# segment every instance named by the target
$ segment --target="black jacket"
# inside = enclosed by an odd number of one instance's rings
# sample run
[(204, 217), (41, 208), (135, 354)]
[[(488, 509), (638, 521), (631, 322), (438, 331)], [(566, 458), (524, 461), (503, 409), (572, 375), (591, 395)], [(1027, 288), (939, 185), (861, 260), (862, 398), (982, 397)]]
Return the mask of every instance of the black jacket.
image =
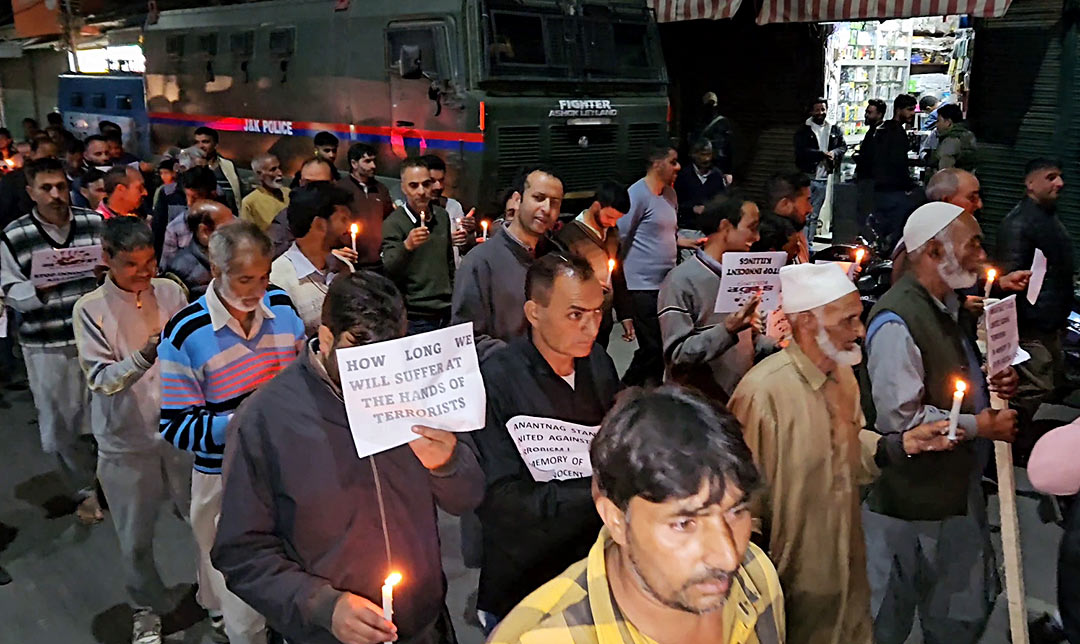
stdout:
[(514, 339), (483, 362), (481, 367), (488, 394), (487, 425), (474, 434), (486, 480), (486, 495), (478, 511), (483, 530), (483, 559), (476, 607), (501, 617), (506, 615), (519, 601), (586, 555), (595, 540), (601, 524), (592, 500), (590, 478), (538, 483), (534, 480), (508, 432), (507, 421), (519, 415), (556, 419), (588, 426), (598, 425), (613, 403), (620, 382), (611, 359), (599, 345), (594, 345), (591, 355), (575, 360), (575, 385), (573, 389), (552, 370), (527, 336)]
[(329, 630), (333, 608), (342, 591), (348, 591), (381, 605), (381, 586), (388, 569), (372, 462), (380, 477), (394, 568), (404, 573), (404, 580), (394, 591), (394, 620), (401, 642), (429, 644), (440, 640), (434, 633), (445, 610), (445, 581), (440, 552), (436, 505), (453, 514), (468, 512), (480, 502), (484, 481), (468, 438), (461, 435), (451, 461), (440, 473), (426, 471), (407, 444), (362, 459), (358, 458), (343, 403), (312, 358), (310, 349), (303, 349), (297, 359), (245, 401), (230, 421), (225, 453), (223, 504), (212, 555), (213, 566), (224, 575), (229, 589), (255, 609), (292, 644), (338, 644)]
[(1071, 240), (1065, 227), (1053, 211), (1047, 211), (1029, 198), (1024, 198), (1002, 221), (997, 232), (997, 257), (1003, 273), (1030, 269), (1037, 247), (1047, 256), (1047, 273), (1039, 296), (1035, 305), (1030, 305), (1022, 294), (1018, 296), (1018, 324), (1022, 337), (1026, 331), (1055, 332), (1063, 330), (1072, 308), (1074, 263)]
[(873, 152), (870, 162), (870, 174), (874, 181), (874, 190), (882, 192), (899, 191), (909, 191), (913, 186), (908, 159), (909, 144), (907, 132), (897, 120), (889, 119), (873, 130)]
[(695, 206), (704, 205), (717, 196), (725, 193), (724, 173), (717, 167), (712, 167), (703, 183), (698, 177), (692, 161), (682, 168), (677, 177), (674, 186), (678, 201), (678, 208), (677, 215), (679, 228), (694, 229), (698, 227), (697, 221), (698, 215), (692, 211)]
[[(799, 170), (813, 177), (816, 173), (818, 165), (825, 157), (825, 153), (821, 151), (817, 137), (809, 125), (805, 123), (796, 130), (794, 137), (795, 163)], [(839, 163), (847, 149), (842, 130), (836, 125), (831, 125), (827, 150), (839, 152), (832, 168), (839, 168)]]

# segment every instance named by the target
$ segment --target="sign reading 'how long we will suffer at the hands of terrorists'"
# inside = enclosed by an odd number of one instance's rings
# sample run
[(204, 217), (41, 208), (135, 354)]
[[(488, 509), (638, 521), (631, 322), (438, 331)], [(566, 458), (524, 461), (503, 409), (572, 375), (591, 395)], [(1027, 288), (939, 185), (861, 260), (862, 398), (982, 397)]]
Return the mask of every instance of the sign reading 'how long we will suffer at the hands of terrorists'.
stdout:
[(361, 458), (405, 444), (419, 437), (411, 430), (416, 424), (454, 432), (472, 431), (484, 427), (486, 411), (486, 395), (473, 339), (472, 322), (439, 330), (379, 343), (337, 350), (336, 355), (348, 420), (358, 454)]

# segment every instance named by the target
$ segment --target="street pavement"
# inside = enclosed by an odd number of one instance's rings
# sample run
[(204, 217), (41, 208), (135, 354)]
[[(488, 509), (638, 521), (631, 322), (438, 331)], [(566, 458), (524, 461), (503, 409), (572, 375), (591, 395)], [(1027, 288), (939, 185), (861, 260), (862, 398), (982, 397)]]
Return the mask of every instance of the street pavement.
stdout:
[[(130, 641), (131, 609), (126, 605), (115, 533), (109, 520), (94, 527), (83, 527), (54, 498), (60, 487), (54, 463), (41, 452), (30, 392), (5, 393), (13, 408), (0, 411), (0, 445), (4, 446), (3, 464), (0, 468), (0, 564), (13, 576), (13, 582), (0, 588), (0, 642), (15, 644), (124, 644)], [(1039, 521), (1034, 500), (1024, 496), (1018, 498), (1028, 611), (1035, 614), (1055, 608), (1057, 548), (1062, 529)], [(461, 644), (478, 644), (484, 640), (478, 628), (465, 620), (467, 598), (475, 589), (479, 573), (463, 567), (457, 519), (442, 514), (440, 524), (444, 565), (449, 583), (448, 603)], [(173, 514), (161, 514), (156, 556), (166, 581), (181, 598), (194, 578), (195, 546), (188, 527)], [(983, 644), (1003, 644), (1009, 641), (1005, 594), (1001, 594)], [(193, 644), (209, 644), (208, 622), (203, 620), (168, 640)], [(628, 365), (634, 345), (625, 343), (618, 332), (611, 338), (611, 349), (620, 371)], [(1022, 470), (1016, 470), (1020, 491), (1031, 489)], [(997, 527), (997, 496), (991, 497), (991, 523)], [(1056, 410), (1065, 419), (1076, 415), (1076, 411)], [(181, 611), (180, 620), (194, 611)], [(916, 634), (908, 642), (922, 642)], [(997, 530), (993, 539), (1000, 549)]]

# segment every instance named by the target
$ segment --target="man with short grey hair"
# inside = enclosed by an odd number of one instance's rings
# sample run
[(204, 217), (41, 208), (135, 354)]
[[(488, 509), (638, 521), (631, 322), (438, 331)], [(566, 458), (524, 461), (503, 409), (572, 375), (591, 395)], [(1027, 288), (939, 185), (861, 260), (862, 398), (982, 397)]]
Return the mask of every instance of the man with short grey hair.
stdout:
[[(287, 294), (277, 287), (268, 289), (271, 260), (271, 241), (251, 222), (239, 222), (219, 227), (209, 239), (208, 252), (213, 277), (204, 295), (174, 316), (164, 329), (159, 350), (163, 382), (160, 430), (165, 439), (181, 449), (194, 452), (191, 521), (200, 553), (200, 601), (212, 608), (213, 598), (219, 599), (226, 632), (232, 644), (264, 644), (266, 640), (265, 620), (225, 588), (224, 578), (210, 566), (209, 553), (215, 537), (222, 498), (221, 468), (224, 450), (226, 425), (241, 402), (295, 358), (304, 341), (304, 326)], [(211, 596), (204, 595), (204, 587), (210, 590)]]
[(283, 174), (278, 156), (270, 153), (264, 153), (253, 159), (251, 166), (259, 181), (259, 185), (242, 200), (239, 217), (243, 220), (255, 223), (261, 230), (266, 231), (275, 217), (289, 204), (289, 188), (283, 187)]

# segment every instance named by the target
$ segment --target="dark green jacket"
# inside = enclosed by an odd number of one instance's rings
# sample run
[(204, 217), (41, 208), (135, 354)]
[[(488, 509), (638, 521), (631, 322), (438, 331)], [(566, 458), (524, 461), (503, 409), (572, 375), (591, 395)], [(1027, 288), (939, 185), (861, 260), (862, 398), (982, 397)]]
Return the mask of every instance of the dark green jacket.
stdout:
[(977, 148), (975, 135), (962, 123), (956, 123), (944, 134), (939, 137), (938, 145), (935, 149), (932, 156), (932, 163), (938, 169), (953, 167), (973, 172), (977, 166)]
[[(910, 272), (888, 291), (870, 312), (869, 324), (881, 313), (892, 312), (902, 319), (921, 354), (925, 373), (923, 404), (947, 410), (951, 408), (956, 378), (962, 378), (970, 384), (973, 379), (967, 368), (969, 362), (963, 343), (971, 342), (968, 329), (973, 329), (973, 321), (962, 307), (957, 322), (940, 307)], [(970, 479), (976, 463), (973, 440), (962, 441), (950, 452), (924, 453), (902, 461), (886, 469), (871, 487), (867, 501), (872, 511), (905, 520), (937, 520), (967, 514)], [(865, 364), (859, 369), (864, 410), (868, 427), (875, 428), (877, 415), (873, 400), (873, 387), (891, 386), (889, 382), (871, 382)], [(964, 413), (975, 413), (973, 395), (966, 396), (960, 410)]]
[(420, 224), (413, 221), (404, 206), (396, 208), (383, 222), (382, 260), (387, 276), (393, 280), (403, 295), (408, 312), (424, 315), (449, 314), (451, 303), (454, 267), (449, 215), (443, 208), (431, 204), (428, 225), (431, 237), (423, 244), (412, 251), (405, 249), (404, 242), (410, 232)]

